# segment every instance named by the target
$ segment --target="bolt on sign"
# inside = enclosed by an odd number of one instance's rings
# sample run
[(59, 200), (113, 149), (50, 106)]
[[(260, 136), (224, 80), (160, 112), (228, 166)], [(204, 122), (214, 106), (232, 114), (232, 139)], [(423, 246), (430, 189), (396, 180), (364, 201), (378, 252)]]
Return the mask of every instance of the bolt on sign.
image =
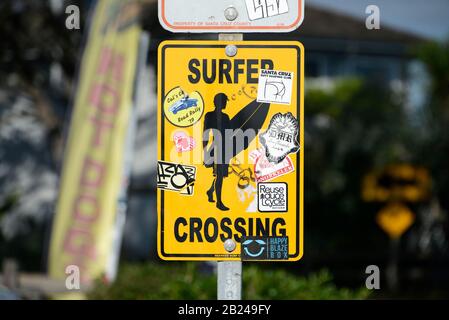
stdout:
[(289, 32), (295, 30), (302, 23), (304, 16), (304, 0), (197, 0), (193, 1), (177, 0), (159, 0), (159, 20), (162, 26), (169, 31), (174, 32), (192, 32), (197, 33), (212, 32)]
[(157, 172), (158, 222), (158, 251), (160, 258), (168, 260), (241, 260), (292, 261), (299, 260), (303, 253), (303, 172), (304, 152), (303, 83), (304, 48), (301, 43), (293, 41), (270, 41), (165, 41), (160, 45), (158, 55), (158, 168)]

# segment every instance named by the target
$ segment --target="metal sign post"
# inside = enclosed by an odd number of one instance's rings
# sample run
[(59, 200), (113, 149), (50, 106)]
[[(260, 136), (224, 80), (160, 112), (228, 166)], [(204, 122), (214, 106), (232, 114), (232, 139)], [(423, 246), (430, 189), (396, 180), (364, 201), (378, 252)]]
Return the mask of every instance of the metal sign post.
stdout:
[(241, 300), (242, 274), (242, 261), (218, 261), (217, 278), (217, 300)]
[[(241, 300), (242, 276), (242, 261), (217, 261), (217, 300)], [(219, 34), (218, 39), (222, 41), (243, 41), (243, 34), (238, 33), (236, 34)], [(231, 252), (235, 250), (236, 244), (232, 239), (227, 239), (224, 244), (226, 251)], [(232, 51), (231, 47), (227, 47), (226, 54), (229, 56), (236, 55)]]

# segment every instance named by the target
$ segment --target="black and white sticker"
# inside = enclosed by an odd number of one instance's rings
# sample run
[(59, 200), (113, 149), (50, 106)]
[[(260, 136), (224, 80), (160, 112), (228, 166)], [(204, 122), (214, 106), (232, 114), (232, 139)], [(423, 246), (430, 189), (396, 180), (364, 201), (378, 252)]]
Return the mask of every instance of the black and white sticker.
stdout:
[(294, 76), (294, 73), (289, 71), (283, 71), (275, 70), (261, 69), (259, 74), (258, 85), (257, 100), (258, 102), (291, 105), (292, 88), (292, 84)]
[(263, 212), (286, 212), (288, 209), (288, 188), (287, 183), (281, 182), (269, 182), (267, 183), (258, 183), (258, 211)]
[(194, 184), (196, 176), (196, 167), (194, 166), (185, 165), (161, 161), (158, 161), (157, 180), (157, 187), (161, 189), (178, 192), (183, 195), (193, 195), (194, 189)]
[(285, 114), (278, 113), (273, 116), (270, 122), (268, 129), (260, 135), (260, 141), (265, 148), (266, 156), (269, 161), (277, 164), (284, 160), (289, 153), (296, 153), (299, 149), (299, 144), (297, 140), (299, 131), (298, 121), (290, 112)]
[(249, 20), (253, 21), (254, 20), (271, 17), (283, 14), (288, 13), (289, 9), (287, 0), (245, 0)]

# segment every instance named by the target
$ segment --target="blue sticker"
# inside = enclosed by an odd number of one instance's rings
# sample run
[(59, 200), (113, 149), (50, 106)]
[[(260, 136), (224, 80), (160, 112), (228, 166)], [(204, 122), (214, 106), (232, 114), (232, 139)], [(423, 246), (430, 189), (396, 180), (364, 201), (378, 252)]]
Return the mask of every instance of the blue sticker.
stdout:
[(247, 237), (243, 239), (241, 246), (241, 260), (288, 260), (288, 237)]

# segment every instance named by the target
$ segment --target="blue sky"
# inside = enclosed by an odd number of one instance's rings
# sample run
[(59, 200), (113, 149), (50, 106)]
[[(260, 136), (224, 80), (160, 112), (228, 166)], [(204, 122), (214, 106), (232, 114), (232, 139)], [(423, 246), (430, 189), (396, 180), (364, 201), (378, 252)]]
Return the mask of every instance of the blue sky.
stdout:
[(340, 12), (357, 17), (364, 20), (366, 19), (365, 9), (368, 5), (373, 4), (379, 6), (380, 12), (381, 25), (390, 26), (395, 28), (438, 40), (449, 39), (449, 0), (304, 0), (310, 4), (333, 9)]

